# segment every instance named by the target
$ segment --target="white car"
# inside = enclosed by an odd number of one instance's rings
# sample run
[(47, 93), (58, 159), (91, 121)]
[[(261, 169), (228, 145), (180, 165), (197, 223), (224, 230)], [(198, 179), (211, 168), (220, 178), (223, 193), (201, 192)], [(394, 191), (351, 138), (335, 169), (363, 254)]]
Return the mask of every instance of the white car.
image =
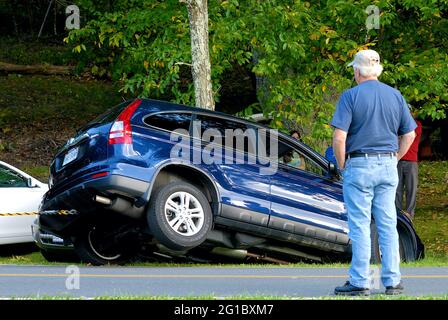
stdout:
[(47, 185), (30, 176), (24, 172), (4, 162), (0, 161), (0, 245), (7, 244), (33, 242), (31, 227), (37, 215), (38, 208), (43, 196), (48, 189)]

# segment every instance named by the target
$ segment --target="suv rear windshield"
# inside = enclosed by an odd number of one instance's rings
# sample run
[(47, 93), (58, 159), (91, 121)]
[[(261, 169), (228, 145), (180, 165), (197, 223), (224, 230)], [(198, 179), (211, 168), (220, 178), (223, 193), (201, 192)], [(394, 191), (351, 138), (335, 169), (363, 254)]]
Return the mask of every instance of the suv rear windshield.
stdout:
[(117, 119), (117, 118), (120, 114), (132, 101), (127, 101), (120, 104), (109, 109), (94, 119), (84, 126), (77, 130), (78, 133), (88, 130), (88, 129), (97, 125), (100, 125), (112, 122)]

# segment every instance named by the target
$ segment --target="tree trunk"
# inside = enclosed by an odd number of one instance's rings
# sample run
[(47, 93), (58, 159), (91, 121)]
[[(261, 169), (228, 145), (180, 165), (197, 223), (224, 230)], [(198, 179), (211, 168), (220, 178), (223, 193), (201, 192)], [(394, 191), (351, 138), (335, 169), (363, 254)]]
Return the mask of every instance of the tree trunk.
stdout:
[(27, 10), (29, 23), (30, 29), (30, 35), (32, 36), (34, 35), (33, 28), (33, 10), (31, 1), (30, 1), (28, 2), (27, 3)]
[(54, 35), (57, 35), (57, 16), (58, 2), (55, 2), (54, 9), (54, 21), (53, 23)]
[(185, 3), (187, 6), (189, 16), (191, 41), (192, 63), (192, 75), (194, 83), (195, 95), (195, 102), (198, 107), (214, 110), (215, 106), (213, 96), (211, 77), (211, 68), (209, 55), (208, 32), (208, 11), (207, 0), (180, 0), (180, 2)]
[(12, 15), (13, 22), (15, 34), (18, 38), (19, 36), (19, 28), (16, 16), (16, 11), (14, 9), (17, 8), (18, 8), (17, 0), (14, 0), (12, 3), (12, 8), (14, 8), (12, 11), (11, 15)]

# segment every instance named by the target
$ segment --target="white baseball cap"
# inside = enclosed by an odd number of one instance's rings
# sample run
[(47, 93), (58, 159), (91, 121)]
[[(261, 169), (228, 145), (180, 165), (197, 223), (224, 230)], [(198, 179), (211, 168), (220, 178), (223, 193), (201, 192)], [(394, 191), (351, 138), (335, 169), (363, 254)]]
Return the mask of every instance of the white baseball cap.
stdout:
[(372, 50), (362, 50), (357, 53), (356, 54), (353, 61), (348, 64), (348, 66), (352, 66), (360, 68), (367, 67), (373, 67), (380, 64), (380, 57), (378, 53), (376, 51)]

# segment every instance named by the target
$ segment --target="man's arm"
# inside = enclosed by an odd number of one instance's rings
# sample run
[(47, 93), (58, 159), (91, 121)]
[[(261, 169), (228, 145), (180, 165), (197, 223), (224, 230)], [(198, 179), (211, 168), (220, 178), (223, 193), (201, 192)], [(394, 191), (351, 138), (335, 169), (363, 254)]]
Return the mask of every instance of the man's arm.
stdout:
[(333, 148), (334, 154), (340, 170), (343, 170), (345, 165), (345, 156), (346, 144), (347, 132), (337, 128), (335, 128), (333, 138)]
[(415, 131), (412, 131), (408, 133), (401, 136), (400, 135), (399, 144), (399, 148), (397, 156), (398, 161), (399, 160), (406, 154), (415, 138), (416, 134), (415, 135)]

